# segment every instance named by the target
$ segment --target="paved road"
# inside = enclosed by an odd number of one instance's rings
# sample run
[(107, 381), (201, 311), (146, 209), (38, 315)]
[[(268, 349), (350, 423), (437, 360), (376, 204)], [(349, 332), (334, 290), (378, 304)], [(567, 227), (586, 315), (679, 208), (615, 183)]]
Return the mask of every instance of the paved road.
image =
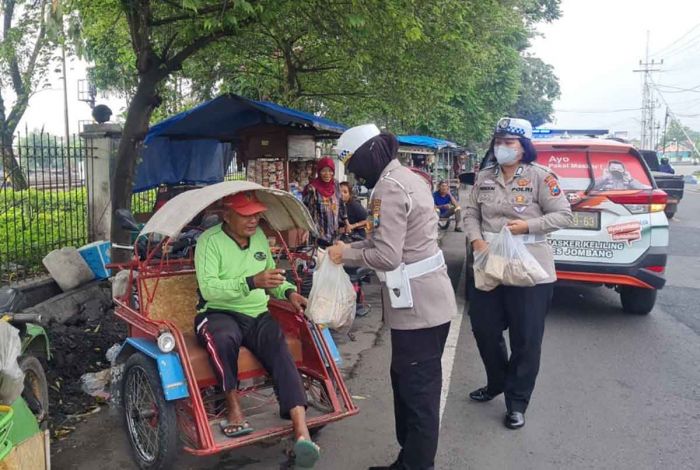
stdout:
[[(524, 429), (510, 432), (501, 425), (504, 407), (501, 397), (484, 405), (468, 401), (467, 392), (484, 384), (483, 370), (466, 315), (455, 317), (444, 364), (450, 373), (444, 382), (445, 402), (437, 469), (700, 469), (700, 310), (700, 192), (688, 191), (671, 229), (671, 253), (668, 272), (668, 287), (660, 292), (656, 308), (649, 316), (635, 316), (622, 313), (617, 294), (604, 288), (558, 288), (553, 309), (547, 321), (541, 372)], [(347, 383), (361, 408), (360, 415), (325, 428), (318, 437), (324, 453), (318, 469), (364, 469), (371, 465), (391, 462), (397, 451), (393, 435), (392, 404), (387, 372), (390, 352), (387, 332), (381, 329), (372, 347), (364, 352)], [(120, 426), (108, 430), (115, 438), (94, 437), (87, 439), (82, 450), (68, 449), (58, 456), (56, 468), (87, 469), (131, 468)], [(252, 470), (278, 468), (282, 460), (279, 445), (198, 461), (183, 458), (179, 468), (219, 468)], [(451, 261), (450, 273), (457, 282), (464, 237), (450, 232), (442, 244)], [(105, 421), (92, 429), (103, 429), (115, 421)]]

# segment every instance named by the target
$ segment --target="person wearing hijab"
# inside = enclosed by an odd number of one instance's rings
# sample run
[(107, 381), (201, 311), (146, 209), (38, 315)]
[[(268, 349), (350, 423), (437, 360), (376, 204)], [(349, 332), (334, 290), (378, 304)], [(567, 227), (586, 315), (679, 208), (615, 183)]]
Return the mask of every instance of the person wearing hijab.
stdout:
[(438, 222), (430, 189), (423, 179), (397, 161), (398, 142), (394, 135), (380, 132), (373, 123), (348, 129), (338, 140), (338, 153), (347, 169), (372, 190), (369, 205), (369, 233), (367, 239), (350, 244), (338, 242), (328, 250), (330, 260), (352, 267), (367, 267), (375, 270), (382, 283), (383, 312), (385, 321), (391, 330), (392, 353), (390, 372), (394, 400), (395, 430), (400, 449), (396, 460), (389, 466), (370, 467), (374, 469), (433, 470), (439, 435), (439, 413), (442, 378), (441, 359), (452, 317), (457, 313), (456, 301), (443, 256), (437, 242)]
[(339, 229), (339, 192), (338, 183), (334, 180), (335, 166), (333, 159), (329, 157), (322, 157), (317, 164), (317, 176), (307, 186), (303, 192), (303, 201), (309, 210), (312, 217), (317, 226), (319, 234), (317, 241), (323, 247), (331, 246), (338, 235)]

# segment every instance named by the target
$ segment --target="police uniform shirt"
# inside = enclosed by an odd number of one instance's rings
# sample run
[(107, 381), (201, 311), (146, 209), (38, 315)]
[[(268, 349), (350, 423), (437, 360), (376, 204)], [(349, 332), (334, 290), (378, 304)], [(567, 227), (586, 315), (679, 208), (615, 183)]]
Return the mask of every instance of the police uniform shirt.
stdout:
[[(428, 258), (438, 253), (437, 230), (438, 217), (435, 211), (431, 190), (423, 179), (394, 159), (387, 165), (374, 189), (369, 205), (370, 232), (367, 240), (354, 243), (343, 251), (343, 262), (349, 266), (364, 266), (378, 271), (387, 272), (398, 268), (401, 263), (411, 264)], [(414, 308), (395, 309), (391, 305), (386, 288), (382, 289), (385, 318), (389, 328), (403, 330), (428, 328), (448, 323), (457, 311), (455, 295), (445, 265), (438, 270), (410, 280)]]
[[(544, 235), (568, 226), (572, 220), (571, 208), (558, 183), (557, 176), (548, 168), (535, 163), (527, 164), (523, 163), (517, 169), (511, 182), (505, 182), (503, 174), (499, 165), (494, 165), (480, 171), (465, 207), (464, 224), (469, 242), (485, 238), (486, 233), (496, 234), (510, 221), (519, 219), (527, 222), (530, 235)], [(543, 236), (543, 240), (526, 244), (527, 248), (549, 275), (543, 283), (550, 283), (556, 281), (556, 275), (552, 250)]]

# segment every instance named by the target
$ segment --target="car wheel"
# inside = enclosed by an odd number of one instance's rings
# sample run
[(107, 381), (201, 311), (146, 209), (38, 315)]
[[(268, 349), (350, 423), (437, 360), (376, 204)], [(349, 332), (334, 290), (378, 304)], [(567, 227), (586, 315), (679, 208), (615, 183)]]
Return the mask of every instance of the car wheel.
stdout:
[(664, 211), (668, 219), (672, 219), (677, 211), (677, 204), (673, 203), (671, 204), (667, 204)]
[(131, 443), (137, 465), (142, 469), (171, 469), (178, 450), (178, 436), (176, 412), (174, 403), (165, 400), (159, 373), (154, 360), (140, 353), (135, 353), (126, 361), (123, 380), (123, 399), (125, 424)]
[(651, 312), (655, 304), (657, 296), (657, 290), (655, 289), (640, 288), (627, 286), (621, 286), (619, 291), (623, 309), (626, 312), (641, 315), (645, 315)]

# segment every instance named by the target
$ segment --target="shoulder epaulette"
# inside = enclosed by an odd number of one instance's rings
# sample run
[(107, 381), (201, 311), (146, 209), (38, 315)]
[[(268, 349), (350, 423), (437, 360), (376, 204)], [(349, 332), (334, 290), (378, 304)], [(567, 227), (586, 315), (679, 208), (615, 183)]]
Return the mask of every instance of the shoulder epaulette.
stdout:
[(550, 175), (552, 175), (558, 178), (558, 175), (550, 168), (548, 166), (542, 165), (536, 162), (532, 162), (531, 165), (532, 166), (541, 170), (545, 172)]

